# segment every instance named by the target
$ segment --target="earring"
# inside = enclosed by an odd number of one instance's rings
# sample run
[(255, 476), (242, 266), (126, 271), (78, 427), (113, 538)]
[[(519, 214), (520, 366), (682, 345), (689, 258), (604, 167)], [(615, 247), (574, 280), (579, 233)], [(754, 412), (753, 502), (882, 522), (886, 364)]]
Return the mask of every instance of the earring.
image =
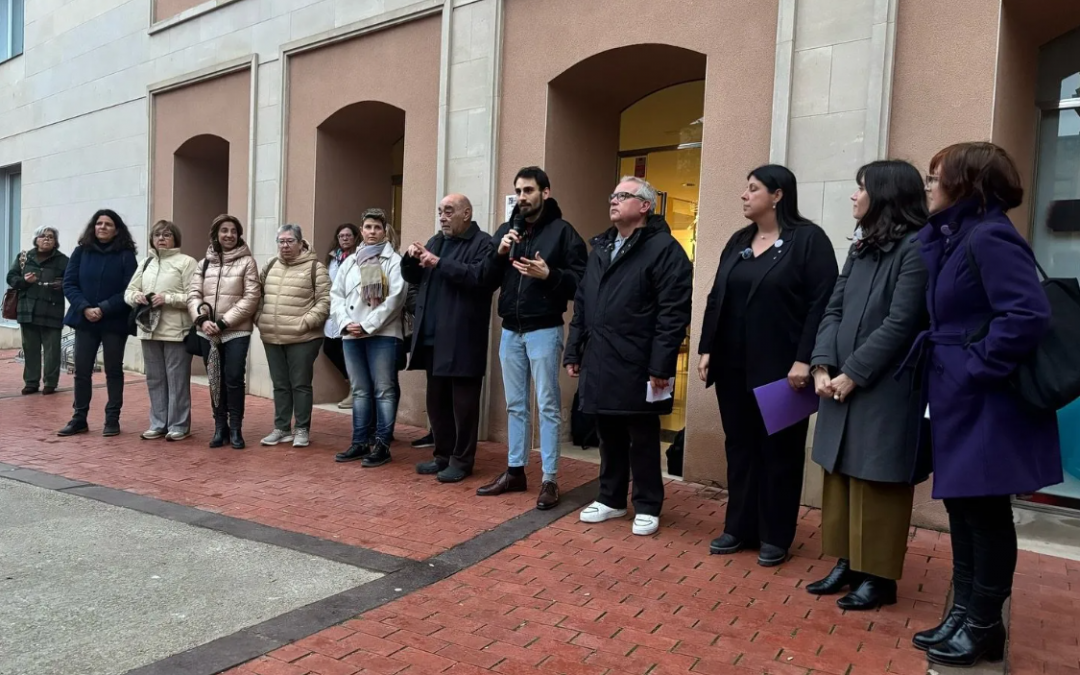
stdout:
[(772, 205), (772, 209), (776, 210), (776, 202), (773, 202)]

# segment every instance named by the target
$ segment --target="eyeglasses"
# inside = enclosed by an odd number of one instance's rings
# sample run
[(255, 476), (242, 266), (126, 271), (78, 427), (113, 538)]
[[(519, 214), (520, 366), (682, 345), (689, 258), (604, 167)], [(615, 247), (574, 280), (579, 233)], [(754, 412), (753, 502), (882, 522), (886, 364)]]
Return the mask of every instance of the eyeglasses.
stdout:
[(609, 201), (615, 201), (618, 203), (622, 203), (630, 199), (637, 199), (645, 201), (641, 196), (627, 192), (617, 192), (609, 195)]
[(297, 243), (297, 239), (277, 239), (276, 242), (278, 246), (291, 246)]
[(51, 241), (55, 241), (55, 236), (51, 234), (43, 234), (38, 237), (38, 239), (46, 240)]
[(931, 188), (940, 182), (940, 177), (936, 175), (932, 175), (928, 174), (924, 178), (926, 188)]
[(164, 232), (159, 232), (154, 235), (155, 239), (171, 239), (175, 236), (170, 232), (166, 231)]

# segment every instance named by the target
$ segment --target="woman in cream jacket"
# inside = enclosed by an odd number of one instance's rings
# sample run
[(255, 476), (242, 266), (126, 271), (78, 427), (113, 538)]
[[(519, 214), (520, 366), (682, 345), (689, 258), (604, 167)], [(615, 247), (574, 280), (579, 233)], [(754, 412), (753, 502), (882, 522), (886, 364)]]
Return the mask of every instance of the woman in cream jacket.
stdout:
[(245, 448), (242, 428), (245, 406), (245, 385), (246, 363), (253, 326), (253, 317), (258, 307), (261, 294), (257, 265), (242, 237), (243, 229), (238, 219), (230, 215), (221, 215), (214, 219), (210, 235), (211, 243), (205, 259), (198, 264), (191, 281), (188, 299), (188, 311), (199, 331), (210, 384), (215, 423), (215, 433), (209, 444), (213, 449), (224, 445), (226, 432), (234, 449)]
[(187, 311), (187, 292), (197, 261), (181, 252), (181, 232), (173, 222), (161, 219), (150, 230), (150, 253), (130, 281), (124, 296), (125, 302), (134, 309), (137, 334), (142, 343), (144, 366), (150, 401), (150, 428), (141, 435), (143, 439), (150, 440), (165, 437), (167, 441), (178, 441), (189, 437), (191, 407), (190, 388), (191, 355), (184, 349), (183, 340), (192, 323)]
[(385, 213), (379, 209), (369, 209), (364, 215), (361, 233), (363, 241), (357, 251), (342, 264), (331, 293), (331, 313), (344, 338), (344, 353), (353, 392), (353, 436), (350, 448), (335, 457), (338, 462), (361, 460), (364, 467), (378, 467), (390, 461), (389, 445), (393, 435), (399, 397), (397, 383), (397, 352), (403, 336), (402, 316), (408, 287), (400, 273), (401, 258), (387, 238), (388, 230)]
[[(327, 270), (304, 240), (300, 226), (288, 224), (279, 228), (277, 236), (278, 256), (267, 263), (262, 275), (263, 298), (256, 320), (264, 347), (272, 381), (275, 407), (274, 430), (260, 442), (268, 446), (291, 441), (294, 447), (308, 446), (313, 402), (313, 367), (322, 347), (324, 325), (329, 314), (331, 282)], [(295, 433), (292, 422), (295, 416)]]

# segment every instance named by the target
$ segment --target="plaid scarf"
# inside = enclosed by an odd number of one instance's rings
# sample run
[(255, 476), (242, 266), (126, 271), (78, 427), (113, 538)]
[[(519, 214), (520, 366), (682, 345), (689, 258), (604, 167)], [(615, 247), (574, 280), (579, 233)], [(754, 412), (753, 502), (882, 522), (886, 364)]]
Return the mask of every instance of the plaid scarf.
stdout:
[(369, 307), (376, 307), (385, 300), (388, 290), (388, 282), (382, 268), (380, 256), (388, 243), (384, 242), (376, 245), (366, 245), (359, 248), (356, 253), (358, 270), (360, 274), (360, 297)]

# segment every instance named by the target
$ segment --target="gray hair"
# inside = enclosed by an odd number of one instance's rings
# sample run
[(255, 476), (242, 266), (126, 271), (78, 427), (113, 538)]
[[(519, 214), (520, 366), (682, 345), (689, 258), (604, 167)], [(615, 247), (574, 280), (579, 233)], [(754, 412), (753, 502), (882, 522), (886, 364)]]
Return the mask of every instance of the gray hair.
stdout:
[(634, 176), (623, 176), (619, 182), (629, 182), (638, 185), (638, 189), (634, 193), (636, 196), (650, 204), (649, 215), (653, 215), (655, 212), (657, 197), (657, 191), (653, 185), (644, 179)]
[(35, 249), (37, 246), (37, 239), (42, 236), (48, 233), (52, 234), (54, 238), (54, 248), (59, 251), (60, 247), (60, 243), (58, 230), (56, 228), (49, 226), (40, 226), (34, 231), (33, 240), (33, 245)]
[(276, 233), (279, 235), (286, 233), (292, 234), (297, 240), (297, 242), (303, 242), (303, 234), (300, 225), (290, 223), (281, 226)]

